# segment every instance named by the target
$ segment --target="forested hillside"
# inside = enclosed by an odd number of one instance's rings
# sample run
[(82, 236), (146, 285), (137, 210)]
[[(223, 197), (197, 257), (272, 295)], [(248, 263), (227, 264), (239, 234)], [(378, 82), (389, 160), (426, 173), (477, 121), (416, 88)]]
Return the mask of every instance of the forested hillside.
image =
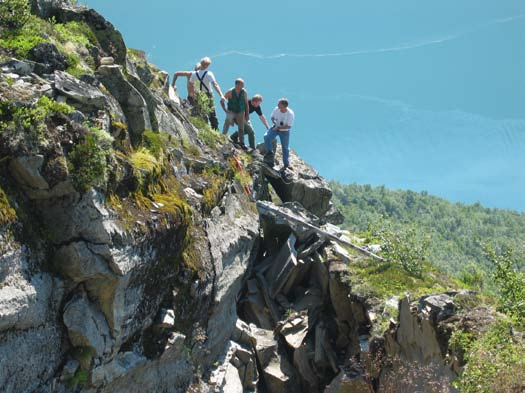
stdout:
[(525, 214), (507, 210), (485, 208), (478, 203), (471, 205), (453, 203), (425, 192), (418, 193), (413, 191), (389, 190), (383, 186), (377, 187), (356, 184), (344, 185), (334, 181), (330, 184), (334, 193), (334, 201), (345, 217), (344, 227), (354, 232), (365, 233), (370, 227), (377, 228), (386, 226), (402, 233), (412, 232), (419, 238), (428, 241), (428, 260), (441, 269), (457, 276), (484, 275), (495, 267), (484, 255), (484, 245), (490, 245), (500, 254), (511, 249), (516, 269), (523, 270), (525, 266)]

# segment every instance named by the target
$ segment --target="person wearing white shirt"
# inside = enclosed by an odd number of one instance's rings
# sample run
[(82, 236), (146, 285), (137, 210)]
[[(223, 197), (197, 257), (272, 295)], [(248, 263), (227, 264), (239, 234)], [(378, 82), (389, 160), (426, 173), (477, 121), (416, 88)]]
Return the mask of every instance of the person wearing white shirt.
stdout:
[(273, 125), (264, 135), (264, 140), (267, 151), (265, 157), (265, 161), (273, 166), (274, 160), (274, 152), (272, 146), (272, 141), (278, 137), (280, 138), (283, 157), (283, 171), (290, 167), (289, 160), (289, 145), (290, 131), (293, 125), (295, 116), (293, 110), (288, 107), (288, 100), (285, 98), (281, 98), (278, 102), (277, 107), (272, 111), (271, 118)]
[(219, 95), (222, 102), (224, 102), (225, 98), (218, 83), (215, 79), (214, 74), (207, 69), (211, 63), (211, 59), (208, 57), (204, 57), (200, 62), (200, 69), (191, 73), (188, 86), (190, 90), (189, 93), (190, 101), (194, 100), (195, 96), (195, 88), (207, 94), (211, 99), (212, 109), (208, 117), (212, 128), (218, 131), (218, 121), (213, 100), (212, 86), (216, 90)]

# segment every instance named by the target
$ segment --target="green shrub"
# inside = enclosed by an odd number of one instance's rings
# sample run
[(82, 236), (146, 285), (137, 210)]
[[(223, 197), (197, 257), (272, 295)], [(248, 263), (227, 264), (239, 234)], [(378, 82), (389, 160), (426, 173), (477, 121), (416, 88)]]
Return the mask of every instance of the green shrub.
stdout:
[(100, 186), (107, 181), (107, 158), (112, 151), (112, 145), (113, 139), (109, 134), (102, 130), (93, 128), (90, 132), (83, 136), (79, 143), (74, 146), (68, 157), (68, 168), (71, 175), (74, 186), (80, 192), (85, 192), (92, 186)]
[(478, 265), (472, 262), (470, 262), (459, 274), (459, 280), (467, 286), (472, 289), (479, 291), (483, 290), (486, 275), (482, 268)]
[(33, 106), (19, 106), (7, 101), (0, 101), (0, 133), (5, 139), (18, 138), (23, 137), (27, 146), (35, 146), (41, 143), (45, 143), (45, 132), (47, 129), (46, 121), (56, 114), (68, 114), (74, 111), (72, 107), (64, 103), (60, 103), (43, 95)]
[(26, 23), (30, 16), (30, 3), (26, 0), (2, 0), (0, 3), (0, 25), (7, 28), (12, 29), (17, 29), (22, 27)]
[(87, 49), (98, 44), (97, 38), (87, 24), (82, 22), (68, 22), (64, 24), (56, 23), (53, 18), (48, 21), (44, 20), (33, 15), (30, 15), (24, 25), (17, 29), (13, 29), (2, 31), (0, 38), (0, 46), (5, 48), (17, 57), (22, 58), (27, 58), (29, 51), (38, 44), (45, 42), (50, 42), (56, 45), (59, 52), (66, 56), (67, 60), (67, 72), (75, 76), (82, 74), (94, 69), (95, 61), (89, 53), (89, 51), (79, 49), (83, 47)]
[(95, 35), (87, 24), (83, 22), (72, 21), (63, 24), (59, 23), (53, 25), (55, 30), (57, 39), (60, 43), (64, 44), (68, 42), (76, 43), (81, 44), (85, 46), (92, 45), (96, 45), (98, 41)]
[(201, 91), (196, 91), (195, 96), (195, 101), (192, 110), (192, 116), (200, 118), (206, 120), (208, 116), (212, 111), (214, 106), (213, 102), (213, 98), (211, 98), (205, 93)]
[(197, 146), (190, 140), (186, 138), (183, 137), (181, 140), (182, 148), (184, 152), (188, 155), (192, 157), (201, 157), (201, 152)]
[(514, 268), (517, 263), (514, 258), (514, 251), (510, 248), (499, 255), (492, 246), (484, 246), (485, 256), (495, 265), (495, 270), (493, 274), (493, 278), (500, 296), (498, 299), (498, 310), (514, 318), (525, 328), (525, 273)]
[(410, 274), (416, 276), (421, 276), (423, 263), (427, 261), (427, 257), (430, 240), (429, 236), (423, 236), (412, 226), (408, 225), (401, 228), (394, 228), (391, 222), (383, 220), (379, 220), (375, 225), (369, 225), (368, 235), (369, 239), (373, 239), (380, 242), (382, 250), (385, 256), (390, 262), (398, 264)]
[[(442, 292), (456, 288), (456, 283), (446, 275), (441, 274), (427, 262), (423, 264), (422, 274), (418, 277), (414, 277), (398, 264), (388, 262), (380, 262), (372, 258), (356, 258), (356, 261), (348, 265), (348, 274), (345, 279), (351, 286), (352, 290), (364, 296), (377, 297), (385, 300), (394, 296), (402, 296), (408, 292), (412, 298), (418, 298), (425, 294), (436, 292)], [(351, 253), (357, 253), (356, 251), (348, 250)]]
[(525, 343), (523, 339), (512, 334), (512, 327), (508, 322), (500, 321), (493, 326), (483, 335), (475, 341), (466, 340), (465, 348), (467, 364), (455, 385), (461, 392), (470, 393), (517, 392), (525, 389), (525, 383), (523, 377), (525, 373)]
[(216, 148), (217, 144), (226, 138), (211, 128), (207, 122), (205, 118), (190, 116), (189, 119), (192, 124), (198, 129), (198, 134), (201, 140), (208, 146), (212, 148)]
[(48, 35), (51, 31), (49, 23), (48, 23), (33, 15), (31, 15), (24, 24), (24, 25), (17, 29), (13, 30), (7, 30), (3, 31), (0, 37), (0, 45), (10, 51), (16, 56), (20, 58), (26, 58), (31, 49), (38, 44), (48, 41), (43, 35)]
[(148, 151), (152, 153), (157, 160), (162, 160), (165, 155), (164, 150), (166, 146), (166, 135), (161, 134), (161, 133), (150, 130), (145, 130), (142, 135), (142, 144), (146, 147)]
[(469, 351), (475, 339), (474, 334), (466, 332), (462, 330), (453, 331), (449, 340), (449, 348), (458, 358), (463, 364), (466, 355)]

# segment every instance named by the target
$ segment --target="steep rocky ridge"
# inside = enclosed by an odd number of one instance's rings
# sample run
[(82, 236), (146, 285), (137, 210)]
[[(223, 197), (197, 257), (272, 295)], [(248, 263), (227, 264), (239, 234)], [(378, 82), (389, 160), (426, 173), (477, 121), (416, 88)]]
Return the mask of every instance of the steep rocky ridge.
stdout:
[(49, 45), (31, 59), (3, 57), (0, 75), (1, 121), (0, 150), (0, 384), (6, 392), (175, 392), (179, 391), (344, 392), (401, 391), (404, 385), (395, 382), (400, 363), (432, 368), (431, 376), (415, 384), (438, 381), (441, 391), (449, 390), (455, 371), (446, 340), (463, 317), (454, 305), (457, 292), (426, 297), (417, 304), (406, 298), (399, 303), (399, 318), (382, 337), (372, 335), (379, 302), (356, 291), (346, 279), (348, 265), (371, 257), (349, 251), (337, 243), (348, 235), (335, 226), (341, 218), (330, 203), (330, 187), (315, 171), (293, 153), (294, 171), (285, 179), (263, 164), (261, 153), (246, 154), (209, 129), (195, 127), (186, 111), (168, 97), (168, 75), (148, 63), (141, 52), (127, 50), (119, 32), (97, 12), (55, 1), (34, 0), (32, 12), (61, 21), (81, 21), (91, 28), (99, 43), (89, 50), (94, 56), (94, 69), (76, 77), (64, 71), (57, 48)]

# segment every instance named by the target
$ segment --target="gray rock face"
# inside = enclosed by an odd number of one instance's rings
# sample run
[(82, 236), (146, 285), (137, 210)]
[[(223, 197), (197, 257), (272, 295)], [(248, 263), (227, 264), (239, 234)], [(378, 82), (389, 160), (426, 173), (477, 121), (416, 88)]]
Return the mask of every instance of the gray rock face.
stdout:
[(29, 268), (31, 256), (28, 249), (24, 247), (10, 250), (0, 256), (0, 332), (10, 329), (23, 330), (35, 327), (41, 327), (42, 322), (53, 318), (58, 309), (63, 293), (63, 289), (60, 280), (56, 279), (45, 273), (36, 273), (30, 276), (27, 272)]
[(36, 14), (46, 19), (52, 15), (51, 12), (55, 9), (67, 5), (67, 0), (29, 0), (31, 7), (31, 11)]
[(62, 330), (50, 320), (47, 326), (43, 325), (21, 331), (11, 330), (0, 333), (0, 382), (3, 392), (15, 393), (24, 391), (33, 392), (38, 392), (40, 388), (58, 372), (66, 349), (63, 344), (65, 339)]
[[(73, 242), (58, 249), (54, 257), (54, 265), (57, 270), (66, 276), (71, 280), (76, 283), (97, 279), (113, 280), (116, 278), (110, 270), (108, 266), (108, 262), (99, 254), (94, 253), (86, 242)], [(109, 253), (109, 248), (107, 247)]]
[(251, 344), (247, 347), (245, 347), (234, 342), (230, 341), (222, 364), (215, 369), (210, 377), (210, 384), (214, 387), (214, 391), (227, 393), (234, 392), (254, 391), (257, 387), (258, 377), (255, 355), (253, 351), (247, 348), (251, 348)]
[(156, 131), (162, 131), (185, 138), (195, 139), (195, 133), (190, 133), (183, 125), (180, 119), (167, 107), (158, 92), (154, 92), (148, 88), (144, 81), (131, 74), (127, 74), (128, 81), (134, 86), (144, 99), (146, 103), (151, 124), (151, 128)]
[[(441, 294), (423, 298), (420, 302), (424, 307), (419, 309), (417, 304), (411, 304), (407, 297), (402, 299), (399, 306), (399, 324), (395, 330), (395, 336), (391, 333), (386, 335), (385, 347), (387, 352), (394, 360), (394, 365), (390, 371), (385, 371), (380, 377), (381, 392), (398, 391), (403, 384), (410, 386), (415, 389), (420, 389), (431, 383), (441, 387), (439, 391), (446, 392), (456, 391), (451, 384), (455, 377), (445, 362), (445, 356), (440, 345), (436, 317), (443, 309), (452, 307), (453, 301), (448, 295)], [(413, 368), (420, 370), (411, 376), (409, 381), (400, 373)]]
[(258, 235), (258, 224), (257, 217), (251, 212), (245, 212), (236, 195), (228, 194), (224, 201), (224, 214), (210, 218), (205, 224), (215, 271), (215, 287), (214, 307), (208, 321), (207, 335), (209, 338), (207, 346), (214, 357), (222, 350), (221, 348), (230, 336), (235, 326), (237, 320), (236, 303), (236, 298), (242, 286), (245, 272), (252, 257), (252, 250)]
[(58, 370), (62, 361), (65, 349), (64, 333), (60, 327), (55, 324), (63, 294), (63, 286), (60, 280), (52, 278), (49, 274), (36, 272), (32, 275), (28, 273), (29, 266), (36, 261), (30, 261), (33, 257), (27, 247), (12, 249), (0, 255), (0, 385), (5, 392), (36, 391), (48, 380), (52, 378)]
[[(261, 168), (262, 171), (275, 190), (279, 197), (284, 202), (298, 202), (307, 210), (319, 217), (324, 217), (332, 207), (330, 203), (332, 192), (327, 183), (315, 170), (308, 165), (292, 152), (291, 157), (292, 169), (287, 171), (285, 178), (280, 174), (266, 165)], [(334, 216), (335, 212), (331, 212), (329, 216)]]
[(141, 136), (144, 130), (148, 129), (152, 129), (147, 103), (137, 89), (127, 80), (122, 71), (122, 67), (117, 66), (100, 66), (97, 71), (97, 75), (100, 80), (117, 100), (122, 108), (128, 122), (129, 133), (134, 144), (138, 144), (141, 140)]
[(132, 352), (123, 352), (118, 354), (111, 362), (98, 367), (93, 370), (92, 382), (95, 386), (99, 386), (111, 383), (119, 378), (132, 374), (136, 370), (144, 366), (148, 363), (148, 360), (144, 357)]
[(25, 60), (25, 61), (13, 58), (1, 64), (1, 66), (3, 71), (8, 71), (17, 74), (21, 76), (26, 76), (31, 74), (34, 70), (34, 63), (30, 61)]
[(442, 354), (434, 324), (429, 314), (425, 312), (420, 313), (414, 312), (410, 304), (409, 299), (405, 297), (400, 303), (399, 312), (399, 325), (396, 337), (396, 341), (399, 346), (399, 353), (401, 357), (410, 361), (427, 362), (434, 360), (442, 360)]
[(330, 278), (329, 283), (330, 299), (335, 311), (337, 317), (336, 319), (338, 327), (338, 336), (336, 342), (340, 348), (347, 348), (348, 355), (351, 356), (359, 353), (360, 349), (358, 340), (359, 330), (371, 324), (364, 306), (363, 300), (360, 301), (353, 296), (348, 285), (343, 284), (343, 277), (347, 270), (345, 264), (334, 264), (330, 264)]
[(13, 158), (9, 163), (9, 169), (14, 179), (22, 188), (27, 196), (31, 199), (46, 199), (75, 194), (76, 193), (70, 181), (63, 181), (58, 183), (51, 187), (41, 173), (44, 157), (41, 155), (34, 155), (32, 156), (21, 156)]
[(55, 87), (60, 93), (68, 98), (72, 105), (85, 111), (91, 111), (95, 109), (104, 109), (106, 106), (106, 101), (105, 97), (100, 90), (90, 85), (75, 78), (67, 73), (59, 71), (55, 71)]
[(0, 289), (0, 331), (14, 328), (15, 329), (22, 330), (38, 326), (49, 317), (48, 300), (57, 295), (53, 293), (53, 285), (57, 285), (49, 275), (36, 275), (31, 277), (31, 281), (27, 281), (22, 275), (15, 274), (8, 277)]
[(277, 344), (273, 336), (273, 332), (261, 329), (252, 329), (255, 342), (255, 350), (259, 366), (262, 370), (262, 377), (264, 380), (268, 391), (272, 393), (296, 392), (300, 391), (297, 383), (294, 370), (290, 363), (283, 357), (279, 355)]
[(184, 336), (176, 333), (171, 344), (164, 352), (161, 357), (155, 360), (149, 360), (142, 356), (131, 352), (124, 352), (117, 355), (114, 360), (93, 370), (94, 385), (99, 388), (90, 390), (88, 392), (117, 393), (156, 393), (160, 391), (184, 391), (193, 377), (193, 368), (190, 360), (184, 350)]
[(11, 160), (10, 166), (11, 172), (20, 185), (27, 187), (30, 189), (43, 190), (49, 189), (49, 186), (46, 180), (41, 176), (40, 172), (44, 159), (43, 155), (35, 155), (33, 156), (16, 157), (18, 158)]
[(67, 303), (64, 309), (63, 317), (64, 323), (68, 330), (68, 335), (71, 342), (74, 346), (81, 347), (88, 347), (92, 349), (98, 357), (100, 357), (110, 352), (112, 345), (112, 340), (110, 334), (108, 325), (102, 313), (92, 304), (88, 300), (86, 294), (75, 297)]
[(39, 201), (38, 206), (43, 217), (46, 222), (53, 239), (58, 244), (69, 242), (74, 239), (81, 239), (87, 242), (95, 244), (111, 244), (110, 232), (106, 231), (106, 226), (110, 226), (109, 213), (104, 205), (104, 196), (93, 190), (91, 190), (82, 195), (80, 201), (73, 197), (69, 197), (57, 200), (53, 199)]

